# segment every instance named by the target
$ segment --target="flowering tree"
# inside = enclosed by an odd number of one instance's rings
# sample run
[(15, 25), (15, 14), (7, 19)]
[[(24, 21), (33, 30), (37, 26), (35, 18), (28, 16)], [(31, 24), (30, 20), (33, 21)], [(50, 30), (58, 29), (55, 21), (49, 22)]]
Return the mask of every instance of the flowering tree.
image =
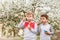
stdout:
[(47, 22), (51, 23), (55, 30), (56, 30), (60, 29), (60, 18), (59, 20), (60, 16), (60, 0), (32, 0), (34, 1), (30, 0), (4, 0), (0, 1), (0, 21), (1, 21), (3, 25), (2, 30), (3, 28), (3, 31), (4, 35), (6, 31), (5, 30), (9, 31), (7, 32), (11, 34), (8, 35), (14, 34), (12, 35), (16, 36), (14, 35), (18, 33), (18, 29), (16, 27), (21, 20), (23, 16), (24, 17), (25, 12), (30, 11), (34, 12), (35, 16), (35, 21), (38, 20), (39, 20), (39, 16), (44, 13), (46, 13), (49, 17), (49, 21)]

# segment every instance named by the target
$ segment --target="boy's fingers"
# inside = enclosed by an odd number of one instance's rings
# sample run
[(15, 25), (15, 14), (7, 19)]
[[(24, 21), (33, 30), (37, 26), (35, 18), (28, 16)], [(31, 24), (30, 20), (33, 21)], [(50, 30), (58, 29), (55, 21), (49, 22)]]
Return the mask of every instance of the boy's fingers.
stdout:
[(48, 32), (45, 32), (45, 34), (50, 35)]
[(32, 28), (28, 27), (29, 30), (32, 30), (30, 29)]
[(21, 20), (25, 21), (26, 19), (26, 17), (25, 17)]

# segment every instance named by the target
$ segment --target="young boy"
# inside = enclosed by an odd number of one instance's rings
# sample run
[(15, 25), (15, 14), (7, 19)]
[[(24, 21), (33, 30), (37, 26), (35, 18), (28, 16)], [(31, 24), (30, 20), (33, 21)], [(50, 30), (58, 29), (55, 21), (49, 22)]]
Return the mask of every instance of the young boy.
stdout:
[(37, 25), (33, 20), (34, 16), (32, 12), (27, 12), (25, 15), (25, 16), (19, 24), (18, 27), (20, 28), (24, 28), (24, 40), (36, 40), (36, 34), (35, 34), (37, 31)]
[(47, 23), (48, 19), (48, 15), (44, 14), (42, 14), (40, 18), (41, 24), (39, 25), (39, 29), (38, 30), (40, 33), (40, 40), (51, 40), (51, 36), (49, 35), (52, 35), (54, 33), (53, 29), (51, 25)]

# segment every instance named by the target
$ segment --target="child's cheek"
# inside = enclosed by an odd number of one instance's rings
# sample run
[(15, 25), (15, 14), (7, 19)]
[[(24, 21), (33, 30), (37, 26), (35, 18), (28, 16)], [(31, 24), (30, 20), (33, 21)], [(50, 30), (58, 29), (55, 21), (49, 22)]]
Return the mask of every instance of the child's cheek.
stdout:
[(44, 23), (47, 21), (43, 20), (41, 21)]
[(33, 17), (29, 18), (32, 19), (33, 19)]

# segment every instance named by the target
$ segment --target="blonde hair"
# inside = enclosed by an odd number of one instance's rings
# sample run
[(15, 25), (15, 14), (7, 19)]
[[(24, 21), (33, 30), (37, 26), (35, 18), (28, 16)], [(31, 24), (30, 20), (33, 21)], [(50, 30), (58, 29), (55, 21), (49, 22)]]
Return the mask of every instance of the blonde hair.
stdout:
[(32, 15), (33, 18), (34, 16), (33, 12), (29, 11), (25, 13), (25, 16), (30, 15)]

